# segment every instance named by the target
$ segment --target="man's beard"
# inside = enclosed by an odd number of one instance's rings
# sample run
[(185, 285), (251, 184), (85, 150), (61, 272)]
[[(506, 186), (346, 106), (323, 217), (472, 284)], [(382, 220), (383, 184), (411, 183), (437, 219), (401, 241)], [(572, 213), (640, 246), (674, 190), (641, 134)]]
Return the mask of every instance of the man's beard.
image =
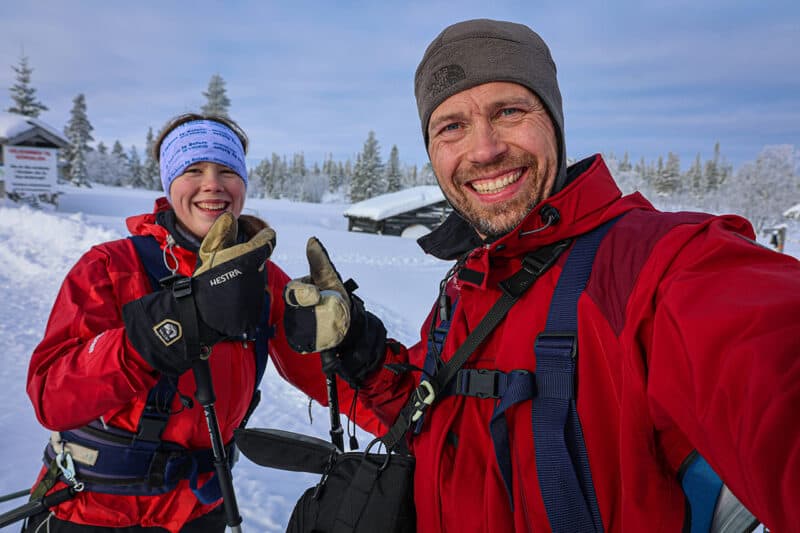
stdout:
[(464, 171), (457, 171), (453, 177), (454, 183), (461, 184), (466, 183), (481, 176), (513, 168), (524, 168), (527, 174), (525, 186), (528, 191), (532, 185), (535, 189), (528, 194), (524, 191), (507, 201), (486, 205), (469, 200), (469, 193), (457, 187), (455, 197), (448, 196), (448, 200), (454, 208), (476, 231), (485, 236), (487, 240), (494, 240), (513, 230), (541, 200), (543, 186), (540, 181), (538, 160), (533, 156), (526, 153), (519, 155), (507, 155), (500, 160), (484, 166), (475, 166)]

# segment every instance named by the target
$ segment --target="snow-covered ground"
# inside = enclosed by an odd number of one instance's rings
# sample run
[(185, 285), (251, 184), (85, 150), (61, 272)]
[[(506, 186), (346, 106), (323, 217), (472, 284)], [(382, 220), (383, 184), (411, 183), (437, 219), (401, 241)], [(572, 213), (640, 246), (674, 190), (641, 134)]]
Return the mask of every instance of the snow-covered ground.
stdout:
[[(39, 426), (24, 390), (29, 356), (42, 335), (54, 297), (66, 272), (91, 245), (127, 235), (124, 221), (127, 216), (150, 211), (157, 193), (98, 186), (91, 189), (66, 188), (57, 211), (40, 211), (0, 204), (0, 365), (0, 496), (29, 486), (37, 474), (48, 432)], [(314, 234), (325, 244), (342, 276), (355, 278), (368, 308), (383, 318), (389, 332), (404, 343), (414, 342), (428, 307), (449, 264), (424, 255), (412, 239), (346, 232), (347, 222), (342, 213), (348, 206), (340, 204), (302, 204), (283, 201), (249, 199), (245, 211), (266, 218), (276, 230), (278, 246), (272, 258), (292, 277), (307, 273), (304, 250), (307, 238)], [(317, 476), (261, 468), (242, 458), (233, 473), (245, 531), (283, 531), (299, 494), (317, 481)], [(309, 423), (307, 398), (281, 380), (274, 371), (269, 370), (262, 385), (263, 400), (249, 423), (249, 427), (277, 427), (328, 439), (328, 416), (321, 406), (313, 404), (313, 423)], [(800, 257), (800, 228), (793, 222), (785, 251)], [(20, 499), (0, 504), (0, 513), (25, 502)], [(363, 431), (358, 430), (362, 447), (368, 440)], [(4, 527), (6, 531), (18, 531), (19, 525)]]

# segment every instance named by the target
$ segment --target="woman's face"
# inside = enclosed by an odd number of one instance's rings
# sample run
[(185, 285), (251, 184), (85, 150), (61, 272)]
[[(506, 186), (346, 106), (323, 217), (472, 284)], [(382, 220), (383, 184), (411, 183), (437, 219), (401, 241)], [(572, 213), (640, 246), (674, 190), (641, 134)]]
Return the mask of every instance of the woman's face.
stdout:
[(238, 219), (244, 206), (246, 187), (242, 178), (231, 169), (226, 166), (210, 162), (198, 162), (190, 166), (171, 183), (170, 190), (171, 203), (181, 226), (200, 240), (204, 238), (218, 216), (225, 212), (230, 212)]

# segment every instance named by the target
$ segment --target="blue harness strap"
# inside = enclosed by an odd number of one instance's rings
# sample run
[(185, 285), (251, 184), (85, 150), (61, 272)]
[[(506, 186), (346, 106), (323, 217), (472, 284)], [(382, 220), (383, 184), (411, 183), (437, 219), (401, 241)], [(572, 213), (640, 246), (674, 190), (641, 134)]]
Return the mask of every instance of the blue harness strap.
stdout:
[(536, 374), (518, 375), (510, 383), (507, 390), (495, 407), (489, 425), (497, 462), (503, 478), (512, 509), (514, 508), (510, 446), (505, 411), (520, 402), (533, 399), (533, 431), (535, 442), (537, 473), (550, 524), (554, 532), (571, 531), (603, 531), (581, 429), (575, 405), (575, 368), (577, 352), (577, 301), (587, 282), (596, 251), (601, 241), (616, 219), (614, 219), (578, 238), (565, 263), (551, 302), (546, 328), (537, 338), (535, 346), (536, 362)]
[[(456, 299), (450, 310), (448, 318), (440, 320), (429, 336), (427, 344), (427, 350), (422, 371), (421, 381), (427, 381), (433, 378), (437, 373), (442, 364), (440, 357), (442, 353), (445, 341), (451, 325), (451, 317), (454, 316), (455, 310), (458, 304)], [(424, 413), (415, 423), (413, 429), (413, 434), (419, 434), (422, 430), (425, 418)]]
[(585, 445), (576, 405), (575, 377), (578, 353), (577, 336), (578, 300), (586, 285), (591, 272), (596, 252), (602, 240), (618, 218), (607, 222), (577, 240), (566, 261), (552, 298), (545, 330), (537, 336), (534, 349), (536, 357), (536, 394), (532, 403), (532, 419), (537, 471), (541, 491), (553, 533), (581, 531), (603, 532), (603, 526), (595, 493)]
[[(169, 377), (162, 375), (157, 383), (150, 391), (142, 414), (140, 419), (137, 433), (140, 440), (156, 442), (160, 442), (161, 434), (166, 426), (172, 401), (177, 390), (175, 383)], [(137, 235), (129, 237), (136, 250), (139, 257), (145, 267), (153, 291), (161, 290), (161, 280), (173, 275), (164, 263), (161, 249), (154, 237)]]

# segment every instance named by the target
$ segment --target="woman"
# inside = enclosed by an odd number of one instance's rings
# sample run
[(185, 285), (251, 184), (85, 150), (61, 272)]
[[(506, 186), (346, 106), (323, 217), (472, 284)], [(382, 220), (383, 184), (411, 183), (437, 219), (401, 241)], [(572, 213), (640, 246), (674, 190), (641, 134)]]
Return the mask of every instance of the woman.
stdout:
[[(258, 384), (258, 340), (269, 338), (268, 351), (282, 376), (320, 402), (325, 401), (325, 385), (318, 358), (297, 355), (288, 347), (282, 325), (283, 289), (290, 278), (267, 258), (274, 244), (274, 233), (262, 220), (242, 214), (247, 186), (245, 159), (247, 136), (233, 120), (218, 116), (187, 114), (173, 119), (164, 127), (154, 146), (166, 198), (157, 199), (154, 212), (129, 218), (126, 225), (136, 239), (122, 239), (95, 246), (84, 255), (67, 275), (55, 302), (43, 339), (31, 357), (27, 389), (40, 423), (55, 432), (48, 447), (48, 459), (33, 490), (35, 496), (65, 488), (68, 476), (55, 465), (58, 451), (69, 451), (84, 489), (73, 498), (29, 520), (26, 531), (117, 531), (222, 532), (226, 524), (214, 482), (209, 450), (209, 434), (202, 407), (192, 400), (196, 387), (191, 367), (201, 356), (208, 357), (216, 396), (216, 409), (224, 442), (231, 442), (234, 429), (244, 421)], [(180, 307), (181, 297), (170, 282), (177, 277), (191, 277), (199, 340), (196, 351), (185, 314)], [(137, 242), (157, 243), (155, 260), (143, 260)], [(159, 285), (151, 280), (158, 269), (173, 275)], [(258, 325), (264, 308), (268, 308), (268, 323)], [(224, 257), (221, 267), (211, 262)]]

